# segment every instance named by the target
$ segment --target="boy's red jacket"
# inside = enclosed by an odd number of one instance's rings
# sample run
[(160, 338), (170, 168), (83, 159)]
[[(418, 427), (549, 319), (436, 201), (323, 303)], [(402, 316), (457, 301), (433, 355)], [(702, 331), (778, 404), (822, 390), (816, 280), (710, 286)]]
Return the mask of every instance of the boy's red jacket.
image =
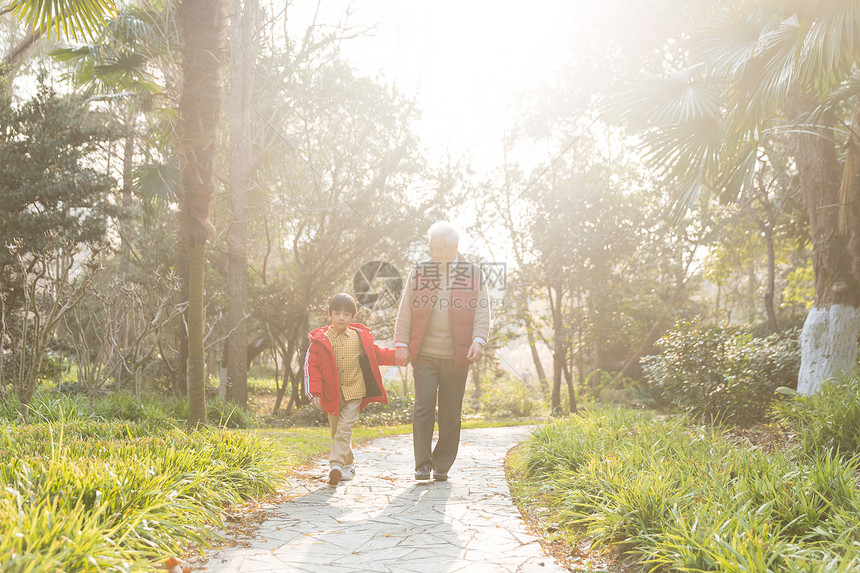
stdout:
[[(304, 374), (305, 392), (309, 399), (314, 396), (320, 396), (321, 408), (327, 413), (338, 416), (341, 394), (339, 377), (332, 346), (325, 333), (330, 326), (324, 326), (309, 332), (310, 345), (305, 360)], [(358, 323), (350, 323), (349, 328), (357, 331), (364, 351), (359, 361), (365, 382), (366, 396), (361, 402), (360, 409), (364, 409), (370, 402), (389, 403), (382, 379), (379, 365), (394, 365), (395, 349), (381, 348), (373, 342), (372, 331), (367, 327)]]

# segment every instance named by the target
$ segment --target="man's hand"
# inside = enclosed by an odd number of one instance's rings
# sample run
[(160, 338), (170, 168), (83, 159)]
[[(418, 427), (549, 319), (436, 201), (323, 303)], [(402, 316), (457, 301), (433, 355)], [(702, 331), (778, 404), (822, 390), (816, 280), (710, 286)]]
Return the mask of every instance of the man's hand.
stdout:
[(479, 342), (475, 341), (470, 346), (467, 354), (467, 358), (470, 362), (474, 363), (481, 359), (482, 354), (483, 350), (483, 345)]
[(407, 366), (409, 359), (409, 348), (401, 346), (395, 349), (395, 365), (399, 367), (403, 367)]
[(314, 407), (319, 408), (321, 408), (320, 396), (313, 396), (311, 399), (311, 403)]

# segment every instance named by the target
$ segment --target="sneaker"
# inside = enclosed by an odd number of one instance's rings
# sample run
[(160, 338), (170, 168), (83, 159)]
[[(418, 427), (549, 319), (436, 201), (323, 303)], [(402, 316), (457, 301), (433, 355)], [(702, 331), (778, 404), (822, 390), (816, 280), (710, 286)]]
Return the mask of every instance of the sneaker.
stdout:
[(328, 484), (331, 486), (335, 486), (341, 481), (343, 474), (342, 468), (338, 466), (332, 466), (330, 470), (329, 475)]
[(342, 472), (341, 481), (348, 481), (352, 480), (355, 476), (355, 470), (354, 466), (350, 464), (343, 467)]
[(447, 472), (442, 472), (434, 469), (433, 474), (433, 480), (439, 482), (443, 482), (448, 480), (448, 477)]
[(415, 470), (415, 479), (418, 481), (426, 481), (430, 480), (431, 475), (431, 471), (429, 465), (422, 465)]

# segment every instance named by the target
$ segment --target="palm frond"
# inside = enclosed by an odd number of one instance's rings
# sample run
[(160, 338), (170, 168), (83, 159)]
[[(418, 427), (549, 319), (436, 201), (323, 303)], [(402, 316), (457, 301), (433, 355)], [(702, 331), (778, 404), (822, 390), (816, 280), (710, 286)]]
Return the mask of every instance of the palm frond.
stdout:
[(677, 72), (666, 78), (649, 78), (630, 82), (623, 87), (618, 95), (608, 98), (607, 112), (625, 122), (643, 127), (649, 125), (677, 124), (702, 118), (716, 118), (720, 112), (720, 95), (713, 85), (701, 81), (700, 68), (691, 68)]
[(800, 79), (807, 85), (825, 84), (825, 89), (837, 85), (849, 74), (860, 53), (860, 11), (855, 0), (813, 0), (802, 4), (798, 8), (799, 17), (808, 21), (808, 30), (800, 53)]
[(178, 159), (173, 158), (163, 163), (154, 162), (142, 164), (135, 167), (132, 174), (132, 183), (133, 187), (143, 200), (144, 206), (145, 224), (148, 226), (151, 219), (156, 213), (178, 203), (178, 196), (177, 191), (179, 187), (181, 176), (181, 171)]
[(731, 95), (732, 101), (743, 102), (734, 111), (740, 125), (749, 128), (758, 124), (768, 111), (779, 108), (785, 100), (797, 75), (796, 68), (798, 60), (798, 55), (806, 33), (795, 14), (778, 24), (774, 29), (763, 33), (760, 37), (753, 55), (744, 67)]
[(29, 29), (38, 30), (48, 36), (55, 35), (58, 39), (61, 35), (72, 39), (87, 38), (92, 39), (97, 37), (99, 31), (105, 23), (105, 17), (117, 13), (114, 0), (16, 0), (12, 5), (12, 11)]

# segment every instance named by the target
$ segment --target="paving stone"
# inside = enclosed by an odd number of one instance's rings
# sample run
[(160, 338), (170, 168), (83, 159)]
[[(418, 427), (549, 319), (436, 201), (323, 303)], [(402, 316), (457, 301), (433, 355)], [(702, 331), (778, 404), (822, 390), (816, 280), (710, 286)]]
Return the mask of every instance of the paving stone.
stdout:
[(528, 435), (528, 427), (463, 430), (459, 455), (447, 482), (414, 482), (411, 435), (381, 438), (355, 449), (357, 474), (353, 481), (330, 488), (325, 482), (328, 463), (324, 458), (288, 483), (287, 491), (297, 496), (290, 501), (267, 508), (271, 515), (260, 527), (250, 546), (211, 550), (206, 561), (195, 565), (194, 570), (217, 573), (401, 573), (561, 573), (567, 570), (545, 555), (535, 537), (526, 531), (523, 520), (511, 500), (502, 465), (506, 452)]

